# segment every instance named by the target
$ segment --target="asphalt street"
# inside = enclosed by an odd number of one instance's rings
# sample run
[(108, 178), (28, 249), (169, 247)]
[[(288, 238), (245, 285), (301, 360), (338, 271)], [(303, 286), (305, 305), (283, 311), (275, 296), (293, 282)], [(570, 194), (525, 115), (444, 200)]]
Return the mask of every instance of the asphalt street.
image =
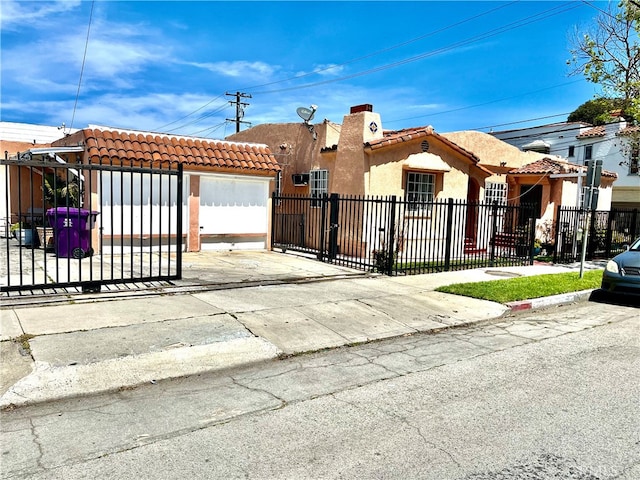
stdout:
[(132, 390), (23, 407), (2, 412), (2, 478), (58, 479), (103, 478), (133, 479), (206, 478), (304, 479), (309, 478), (398, 478), (486, 480), (507, 478), (604, 480), (640, 478), (640, 328), (637, 308), (593, 302), (581, 303), (510, 315), (469, 326), (431, 333), (422, 333), (270, 361), (259, 365), (163, 381)]

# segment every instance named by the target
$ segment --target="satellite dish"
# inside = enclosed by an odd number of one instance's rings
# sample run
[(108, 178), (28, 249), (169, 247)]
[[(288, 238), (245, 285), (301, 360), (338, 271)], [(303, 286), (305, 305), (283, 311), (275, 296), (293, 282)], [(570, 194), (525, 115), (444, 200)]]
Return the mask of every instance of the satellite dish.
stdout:
[(306, 122), (309, 122), (313, 117), (318, 106), (312, 105), (311, 104), (310, 108), (302, 107), (297, 108), (296, 111), (299, 116)]

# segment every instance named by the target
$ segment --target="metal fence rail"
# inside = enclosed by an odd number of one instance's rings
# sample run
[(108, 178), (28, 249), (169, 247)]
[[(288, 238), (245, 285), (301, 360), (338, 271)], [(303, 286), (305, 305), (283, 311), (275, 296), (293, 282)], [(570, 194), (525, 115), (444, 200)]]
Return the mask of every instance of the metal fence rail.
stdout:
[(589, 231), (586, 249), (586, 259), (589, 260), (610, 258), (624, 251), (640, 234), (640, 215), (638, 209), (612, 209), (608, 211), (585, 210), (569, 207), (559, 207), (555, 223), (555, 245), (554, 262), (561, 263), (569, 263), (579, 260), (582, 254), (583, 240), (583, 232), (588, 221)]
[(272, 247), (314, 254), (318, 259), (358, 269), (377, 271), (391, 275), (424, 273), (500, 265), (519, 265), (532, 263), (535, 231), (532, 206), (523, 205), (490, 204), (470, 203), (454, 199), (424, 203), (400, 200), (396, 197), (356, 196), (341, 196), (334, 194), (325, 197), (273, 196)]
[(4, 159), (0, 163), (5, 175), (5, 212), (0, 212), (6, 225), (0, 256), (0, 291), (4, 292), (65, 287), (79, 287), (84, 291), (97, 291), (102, 285), (175, 280), (181, 278), (182, 236), (183, 227), (182, 208), (182, 167), (168, 169), (119, 164), (72, 164), (33, 159), (28, 155), (18, 155), (17, 159)]

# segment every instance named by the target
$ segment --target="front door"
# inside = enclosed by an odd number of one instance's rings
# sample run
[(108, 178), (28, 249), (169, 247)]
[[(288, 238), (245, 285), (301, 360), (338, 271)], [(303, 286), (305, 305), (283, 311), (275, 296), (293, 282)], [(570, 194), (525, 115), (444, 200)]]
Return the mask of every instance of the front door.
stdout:
[(542, 199), (542, 185), (536, 185), (530, 186), (523, 185), (521, 188), (521, 196), (520, 201), (521, 205), (528, 205), (532, 207), (533, 218), (540, 218), (541, 213)]

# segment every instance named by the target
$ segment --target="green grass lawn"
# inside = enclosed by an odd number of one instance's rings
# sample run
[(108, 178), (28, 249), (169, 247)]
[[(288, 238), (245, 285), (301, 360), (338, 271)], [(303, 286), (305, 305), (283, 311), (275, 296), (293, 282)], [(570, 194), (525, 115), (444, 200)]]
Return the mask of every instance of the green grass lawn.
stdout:
[(578, 272), (574, 272), (520, 277), (500, 280), (480, 282), (455, 284), (437, 288), (436, 291), (454, 294), (503, 303), (542, 297), (559, 294), (599, 288), (602, 276), (602, 270), (589, 270), (584, 272), (582, 280)]

